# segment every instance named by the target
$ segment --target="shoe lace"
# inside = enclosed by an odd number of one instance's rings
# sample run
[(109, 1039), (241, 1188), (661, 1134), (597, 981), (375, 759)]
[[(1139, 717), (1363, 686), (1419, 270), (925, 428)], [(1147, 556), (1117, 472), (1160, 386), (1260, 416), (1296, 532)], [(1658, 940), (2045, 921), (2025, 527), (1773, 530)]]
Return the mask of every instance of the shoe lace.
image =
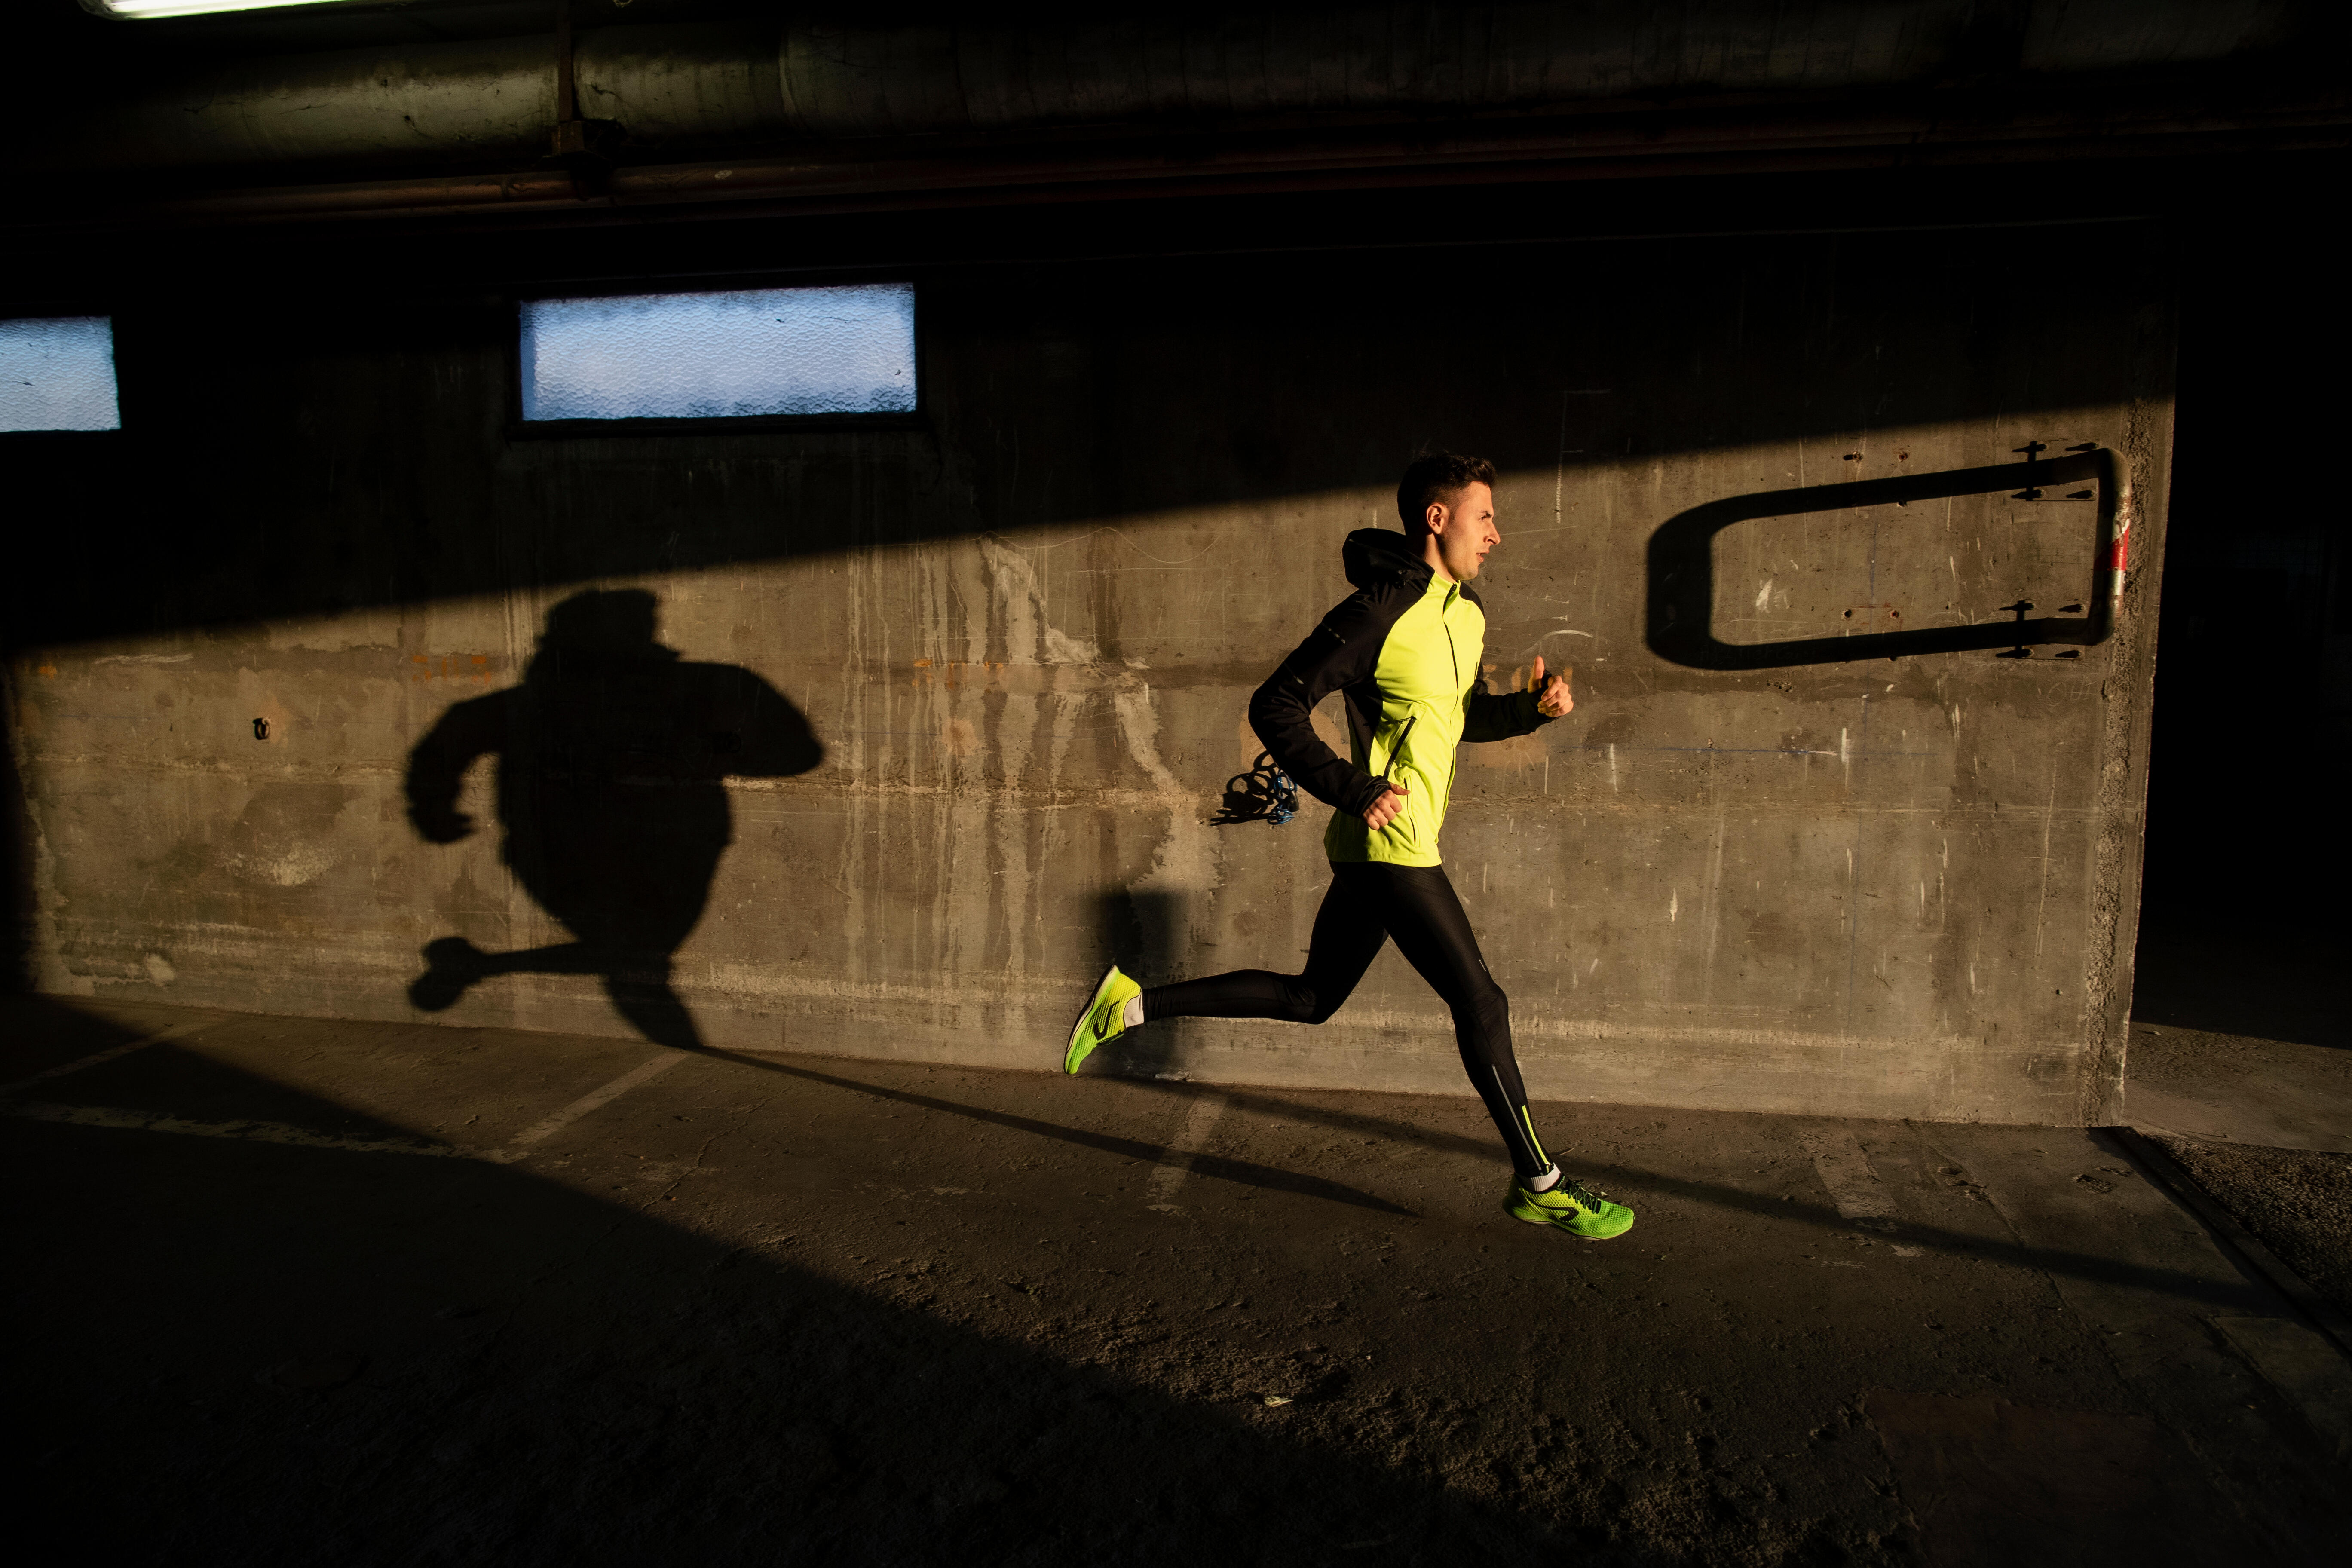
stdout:
[(1589, 1213), (1597, 1211), (1603, 1196), (1589, 1189), (1574, 1179), (1564, 1175), (1560, 1181), (1550, 1192), (1561, 1195)]

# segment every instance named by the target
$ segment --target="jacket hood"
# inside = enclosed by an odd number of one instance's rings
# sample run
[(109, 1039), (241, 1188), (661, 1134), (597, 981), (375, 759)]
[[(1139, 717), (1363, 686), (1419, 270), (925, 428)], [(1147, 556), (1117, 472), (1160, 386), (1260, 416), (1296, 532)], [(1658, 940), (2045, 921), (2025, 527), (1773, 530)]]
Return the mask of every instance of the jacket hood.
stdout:
[(1349, 583), (1359, 589), (1394, 580), (1411, 580), (1425, 585), (1433, 574), (1432, 568), (1410, 547), (1404, 533), (1376, 528), (1355, 530), (1346, 536), (1342, 551), (1343, 568)]

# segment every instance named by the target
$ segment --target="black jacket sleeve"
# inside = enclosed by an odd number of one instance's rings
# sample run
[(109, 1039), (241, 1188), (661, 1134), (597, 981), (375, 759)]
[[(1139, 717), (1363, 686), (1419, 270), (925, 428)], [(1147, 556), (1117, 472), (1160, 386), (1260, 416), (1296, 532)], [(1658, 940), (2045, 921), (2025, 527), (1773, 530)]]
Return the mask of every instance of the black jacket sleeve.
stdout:
[(1310, 718), (1314, 707), (1332, 692), (1371, 679), (1388, 632), (1402, 611), (1389, 601), (1395, 595), (1378, 589), (1365, 589), (1339, 605), (1255, 692), (1248, 708), (1251, 727), (1276, 764), (1313, 797), (1347, 813), (1360, 813), (1379, 797), (1387, 786), (1361, 768), (1336, 754), (1314, 731)]
[(1464, 736), (1465, 742), (1495, 742), (1528, 733), (1552, 721), (1538, 710), (1538, 694), (1529, 690), (1496, 695), (1484, 691), (1482, 682), (1476, 682), (1466, 695)]

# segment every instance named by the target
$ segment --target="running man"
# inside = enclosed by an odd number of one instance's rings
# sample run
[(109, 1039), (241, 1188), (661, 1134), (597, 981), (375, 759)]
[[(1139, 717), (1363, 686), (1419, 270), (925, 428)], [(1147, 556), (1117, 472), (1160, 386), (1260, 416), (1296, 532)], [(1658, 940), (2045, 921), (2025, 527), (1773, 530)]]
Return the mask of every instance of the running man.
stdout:
[[(1533, 689), (1499, 697), (1486, 692), (1481, 673), (1486, 617), (1469, 585), (1500, 537), (1494, 517), (1491, 463), (1440, 452), (1415, 459), (1398, 488), (1403, 535), (1366, 528), (1347, 536), (1342, 563), (1357, 592), (1339, 605), (1253, 696), (1249, 721), (1269, 754), (1297, 784), (1335, 809), (1324, 837), (1333, 879), (1315, 921), (1306, 971), (1295, 976), (1252, 969), (1147, 990), (1111, 966), (1070, 1033), (1064, 1069), (1072, 1073), (1098, 1047), (1148, 1020), (1186, 1016), (1267, 1018), (1320, 1025), (1337, 1013), (1388, 939), (1450, 1006), (1462, 1060), (1503, 1138), (1516, 1171), (1504, 1207), (1512, 1216), (1591, 1240), (1615, 1237), (1633, 1226), (1633, 1211), (1598, 1196), (1559, 1171), (1538, 1138), (1512, 1047), (1506, 994), (1490, 976), (1469, 922), (1443, 868), (1438, 844), (1461, 742), (1495, 742), (1528, 733), (1571, 710), (1568, 683), (1535, 660)], [(1334, 690), (1343, 696), (1353, 760), (1342, 761), (1312, 731), (1311, 710)]]

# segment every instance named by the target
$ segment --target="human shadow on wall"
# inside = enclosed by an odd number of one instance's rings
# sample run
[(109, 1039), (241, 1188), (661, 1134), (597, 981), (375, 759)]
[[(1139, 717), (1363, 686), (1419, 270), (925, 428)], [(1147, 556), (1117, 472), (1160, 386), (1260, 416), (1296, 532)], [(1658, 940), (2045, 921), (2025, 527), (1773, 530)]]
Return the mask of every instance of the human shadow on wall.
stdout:
[(656, 640), (656, 595), (642, 590), (582, 592), (553, 607), (520, 685), (452, 707), (411, 752), (405, 782), (411, 821), (429, 842), (456, 843), (475, 827), (457, 805), (465, 773), (484, 755), (497, 756), (496, 810), (505, 836), (500, 857), (534, 900), (578, 940), (506, 952), (487, 952), (462, 936), (439, 937), (423, 949), (428, 968), (410, 986), (412, 1003), (427, 1013), (452, 1007), (474, 984), (518, 973), (597, 974), (618, 1011), (653, 1042), (698, 1050), (700, 1031), (670, 984), (673, 956), (701, 917), (719, 860), (733, 836), (725, 778), (794, 776), (816, 767), (824, 752), (803, 713), (757, 675), (734, 666), (688, 662)]

